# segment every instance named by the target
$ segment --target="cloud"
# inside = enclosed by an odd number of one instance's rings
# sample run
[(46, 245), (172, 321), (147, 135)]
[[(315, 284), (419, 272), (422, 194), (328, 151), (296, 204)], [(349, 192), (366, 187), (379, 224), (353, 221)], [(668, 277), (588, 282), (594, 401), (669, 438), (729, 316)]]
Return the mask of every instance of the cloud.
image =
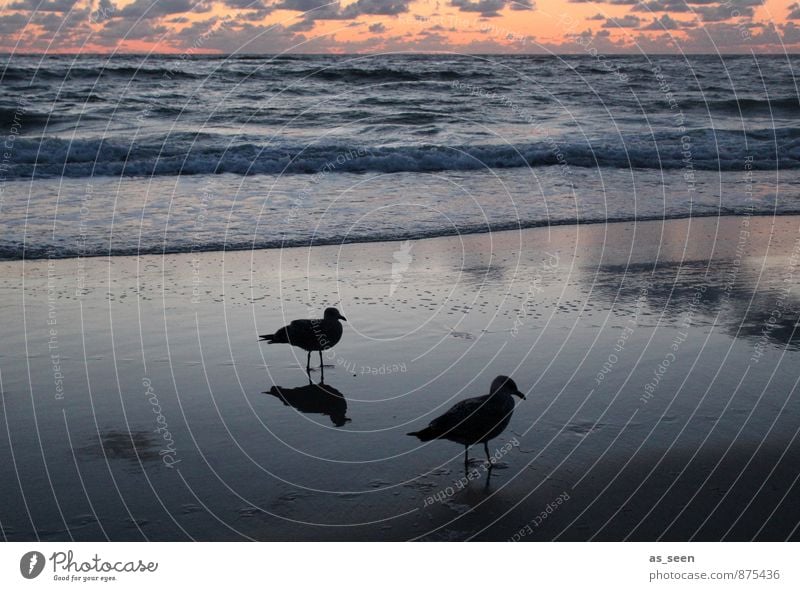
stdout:
[(384, 15), (395, 16), (409, 11), (409, 5), (413, 0), (358, 0), (342, 8), (340, 1), (330, 2), (326, 0), (283, 0), (273, 6), (278, 9), (297, 11), (307, 13), (304, 17), (313, 20), (332, 20), (353, 19), (363, 15)]
[(506, 7), (506, 0), (451, 0), (450, 4), (463, 12), (475, 12), (480, 14), (485, 17), (494, 17), (499, 16), (499, 11)]
[(370, 33), (379, 34), (383, 33), (386, 31), (386, 27), (380, 22), (379, 22), (371, 25), (370, 25), (368, 29)]
[(358, 0), (343, 8), (338, 0), (332, 3), (325, 0), (283, 0), (278, 4), (273, 6), (278, 9), (298, 11), (304, 13), (302, 16), (303, 20), (289, 27), (288, 30), (295, 31), (310, 31), (314, 26), (316, 20), (352, 20), (364, 15), (396, 16), (409, 11), (409, 5), (413, 0)]
[(29, 17), (30, 16), (19, 13), (12, 13), (14, 14), (0, 15), (0, 34), (5, 35), (10, 37), (18, 33), (22, 33), (28, 23)]
[(695, 12), (700, 15), (704, 22), (719, 22), (729, 20), (733, 18), (743, 17), (752, 17), (754, 14), (754, 9), (749, 6), (734, 7), (721, 4), (716, 6), (701, 6), (696, 8)]
[(328, 0), (282, 0), (282, 1), (273, 5), (277, 9), (305, 12), (320, 10), (327, 12), (328, 11), (338, 12), (340, 8), (340, 3), (338, 0), (331, 2)]
[(800, 3), (796, 2), (788, 6), (789, 12), (786, 19), (800, 20)]
[(316, 23), (316, 20), (305, 18), (307, 19), (302, 19), (287, 27), (287, 31), (298, 32), (307, 32), (313, 29)]
[[(75, 9), (63, 14), (52, 11), (40, 12), (30, 12), (26, 14), (9, 15), (9, 17), (18, 16), (21, 23), (21, 29), (26, 28), (25, 33), (22, 38), (35, 40), (36, 48), (41, 49), (51, 49), (74, 44), (80, 45), (86, 38), (88, 32), (86, 26), (89, 16), (89, 9)], [(35, 27), (25, 28), (26, 22)], [(24, 33), (20, 29), (19, 33)]]
[(781, 36), (784, 43), (791, 44), (800, 43), (800, 27), (791, 22), (789, 22), (780, 26), (781, 32)]
[(211, 8), (210, 6), (190, 0), (133, 0), (135, 1), (116, 11), (113, 16), (118, 17), (140, 19), (152, 19), (174, 14), (178, 14), (190, 12), (208, 12)]
[(157, 42), (172, 30), (162, 25), (154, 25), (148, 21), (135, 18), (117, 18), (112, 20), (106, 21), (102, 28), (95, 32), (94, 36), (98, 42), (106, 41), (108, 45), (112, 45), (126, 41), (142, 41)]
[(252, 9), (270, 12), (274, 9), (271, 5), (267, 4), (265, 0), (221, 0), (221, 4), (231, 8), (244, 9)]
[(499, 11), (503, 9), (507, 6), (514, 10), (535, 10), (535, 3), (529, 0), (516, 1), (512, 0), (450, 0), (450, 5), (457, 8), (463, 12), (473, 12), (478, 13), (485, 18), (491, 18), (500, 16)]
[(686, 28), (695, 27), (694, 23), (690, 21), (678, 21), (674, 19), (667, 14), (665, 14), (660, 17), (654, 18), (650, 24), (642, 27), (642, 30), (654, 30), (658, 31), (667, 30), (681, 30)]
[(9, 10), (45, 12), (70, 12), (78, 0), (19, 0), (10, 4), (6, 8)]
[(412, 0), (357, 0), (357, 1), (345, 7), (342, 11), (342, 18), (353, 18), (364, 15), (384, 15), (395, 16), (409, 11), (409, 5)]
[(606, 29), (613, 28), (636, 28), (641, 24), (641, 20), (637, 15), (629, 14), (619, 18), (610, 18), (601, 26)]
[(632, 11), (641, 12), (695, 13), (701, 15), (707, 21), (718, 21), (745, 16), (752, 16), (754, 7), (762, 5), (764, 0), (641, 0), (633, 3)]
[(587, 20), (602, 21), (606, 20), (607, 17), (601, 13), (596, 13), (596, 14), (592, 16), (587, 18)]
[(743, 49), (759, 51), (770, 47), (773, 52), (779, 42), (779, 33), (771, 26), (766, 26), (747, 22), (737, 23), (718, 23), (710, 23), (686, 31), (687, 38), (679, 43), (684, 52), (705, 53), (742, 53)]
[(166, 39), (170, 44), (180, 47), (191, 47), (199, 38), (203, 39), (202, 49), (234, 54), (239, 53), (263, 53), (276, 54), (288, 51), (329, 52), (336, 44), (325, 38), (309, 39), (302, 34), (282, 25), (254, 24), (237, 20), (225, 26), (215, 28), (217, 18), (195, 23), (193, 28), (170, 32)]

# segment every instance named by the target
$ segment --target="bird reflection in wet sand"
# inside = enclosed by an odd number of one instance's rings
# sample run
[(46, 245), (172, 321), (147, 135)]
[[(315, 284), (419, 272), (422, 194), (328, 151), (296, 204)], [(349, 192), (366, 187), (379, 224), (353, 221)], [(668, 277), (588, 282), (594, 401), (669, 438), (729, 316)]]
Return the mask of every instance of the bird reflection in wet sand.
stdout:
[(483, 443), (490, 470), (494, 466), (488, 447), (488, 441), (500, 435), (508, 426), (515, 407), (513, 395), (525, 400), (525, 395), (519, 391), (514, 381), (506, 376), (498, 376), (492, 381), (490, 394), (464, 400), (456, 404), (445, 413), (431, 422), (429, 426), (419, 431), (407, 433), (425, 442), (437, 439), (444, 439), (465, 445), (465, 472), (468, 468), (469, 462), (468, 454), (469, 446)]
[(276, 385), (264, 393), (280, 399), (286, 406), (290, 406), (305, 414), (320, 414), (328, 416), (336, 427), (341, 427), (352, 420), (346, 416), (347, 410), (347, 401), (343, 394), (334, 388), (320, 381), (319, 385), (311, 383), (305, 386), (293, 388), (285, 388)]
[(270, 344), (288, 344), (299, 347), (307, 352), (307, 362), (306, 371), (310, 374), (310, 358), (313, 351), (319, 352), (320, 370), (324, 377), (324, 367), (322, 355), (322, 351), (334, 347), (341, 339), (343, 332), (343, 327), (340, 321), (346, 321), (346, 319), (336, 308), (330, 307), (324, 311), (323, 319), (301, 319), (295, 320), (271, 334), (259, 335), (260, 341), (266, 341)]

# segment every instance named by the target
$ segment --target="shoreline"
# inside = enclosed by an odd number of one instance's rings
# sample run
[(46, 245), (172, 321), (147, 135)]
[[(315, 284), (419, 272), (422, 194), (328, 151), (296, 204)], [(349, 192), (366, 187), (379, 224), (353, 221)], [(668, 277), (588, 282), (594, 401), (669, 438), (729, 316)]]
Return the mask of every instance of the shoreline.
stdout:
[(0, 262), (86, 259), (156, 257), (171, 255), (184, 255), (210, 253), (237, 253), (249, 251), (271, 251), (287, 249), (304, 249), (322, 247), (367, 244), (388, 244), (410, 240), (414, 241), (465, 236), (478, 236), (538, 229), (607, 225), (620, 225), (688, 220), (715, 218), (722, 220), (728, 218), (769, 218), (800, 217), (799, 211), (763, 212), (714, 212), (694, 214), (677, 214), (673, 216), (645, 216), (634, 219), (622, 218), (608, 218), (600, 220), (571, 220), (537, 221), (522, 224), (511, 222), (484, 229), (470, 228), (464, 230), (438, 231), (422, 234), (408, 233), (390, 237), (381, 237), (350, 240), (344, 242), (335, 239), (323, 240), (311, 243), (303, 243), (296, 241), (255, 245), (236, 244), (223, 248), (214, 245), (207, 248), (148, 250), (137, 252), (122, 251), (111, 253), (97, 253), (81, 254), (70, 252), (59, 254), (34, 254), (33, 256), (9, 257), (0, 256)]

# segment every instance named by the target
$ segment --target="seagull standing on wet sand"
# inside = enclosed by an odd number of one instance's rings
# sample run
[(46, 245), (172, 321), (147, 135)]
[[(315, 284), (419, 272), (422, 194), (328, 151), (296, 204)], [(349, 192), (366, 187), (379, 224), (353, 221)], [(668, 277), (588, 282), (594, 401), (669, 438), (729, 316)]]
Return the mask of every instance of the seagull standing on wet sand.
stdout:
[(483, 443), (490, 469), (493, 465), (489, 454), (488, 441), (500, 435), (506, 428), (510, 421), (515, 405), (512, 395), (525, 399), (525, 395), (519, 391), (514, 381), (506, 376), (498, 376), (492, 381), (490, 394), (464, 400), (454, 405), (451, 409), (431, 422), (428, 427), (416, 432), (407, 433), (425, 442), (435, 439), (444, 439), (465, 445), (465, 470), (468, 465), (468, 450), (470, 445)]
[(323, 367), (322, 351), (332, 348), (340, 341), (343, 333), (343, 327), (340, 320), (346, 320), (335, 307), (325, 309), (323, 319), (302, 319), (294, 320), (288, 325), (271, 334), (259, 335), (260, 340), (266, 341), (270, 344), (286, 343), (298, 347), (308, 352), (306, 371), (310, 372), (310, 360), (311, 352), (315, 351), (319, 352), (321, 371)]

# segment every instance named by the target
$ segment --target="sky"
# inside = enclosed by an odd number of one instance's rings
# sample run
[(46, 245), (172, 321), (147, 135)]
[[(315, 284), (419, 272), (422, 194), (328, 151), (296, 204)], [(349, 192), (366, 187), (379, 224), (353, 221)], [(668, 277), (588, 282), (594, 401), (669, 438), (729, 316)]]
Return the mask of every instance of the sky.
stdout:
[(197, 54), (445, 52), (468, 53), (592, 53), (596, 54), (639, 53), (771, 53), (800, 52), (800, 0), (334, 0), (54, 0), (0, 0), (0, 51), (16, 53), (162, 53)]

